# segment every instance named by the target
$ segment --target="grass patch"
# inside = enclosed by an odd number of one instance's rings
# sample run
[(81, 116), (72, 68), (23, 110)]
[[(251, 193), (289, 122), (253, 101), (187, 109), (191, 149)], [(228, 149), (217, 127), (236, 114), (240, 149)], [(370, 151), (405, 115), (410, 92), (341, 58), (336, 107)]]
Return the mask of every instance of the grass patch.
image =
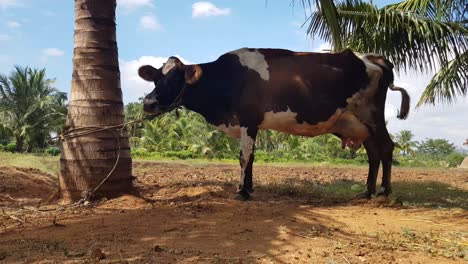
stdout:
[(49, 174), (58, 175), (59, 169), (59, 156), (50, 156), (42, 154), (28, 154), (18, 153), (0, 152), (0, 166), (14, 166), (24, 168), (33, 168), (38, 169)]
[[(274, 196), (275, 197), (293, 197), (307, 199), (319, 203), (346, 203), (352, 201), (353, 198), (365, 191), (366, 187), (363, 182), (348, 180), (338, 180), (328, 183), (322, 183), (309, 180), (301, 180), (289, 179), (284, 181), (264, 182), (258, 185), (256, 189)], [(462, 190), (440, 182), (405, 182), (397, 181), (392, 184), (394, 192), (387, 201), (389, 205), (393, 204), (397, 201), (405, 206), (425, 207), (436, 208), (457, 208), (468, 209), (468, 191)]]
[(468, 191), (456, 188), (444, 183), (428, 181), (424, 182), (397, 182), (399, 181), (393, 183), (393, 190), (394, 192), (392, 196), (401, 200), (404, 204), (428, 207), (432, 207), (451, 208), (455, 207), (464, 209), (468, 209)]
[[(258, 191), (268, 193), (271, 195), (279, 197), (292, 197), (308, 199), (328, 203), (345, 203), (349, 201), (358, 194), (365, 190), (365, 186), (364, 182), (345, 180), (338, 180), (328, 183), (322, 183), (312, 180), (301, 180), (294, 178), (259, 182), (255, 186)], [(450, 208), (460, 208), (468, 210), (468, 191), (456, 188), (444, 183), (439, 182), (417, 181), (404, 182), (402, 181), (393, 181), (393, 188), (394, 192), (390, 199), (401, 201), (404, 205), (421, 207)], [(4, 152), (0, 152), (0, 166), (13, 166), (25, 168), (34, 168), (50, 174), (57, 175), (59, 171), (59, 157), (40, 154), (23, 154)], [(237, 160), (218, 160), (196, 159), (183, 160), (175, 159), (160, 159), (156, 160), (150, 159), (135, 159), (134, 170), (141, 172), (149, 171), (156, 169), (151, 166), (139, 166), (138, 161), (142, 161), (144, 163), (153, 161), (158, 162), (177, 163), (191, 165), (239, 164)], [(341, 167), (360, 166), (358, 165), (349, 165), (329, 163), (313, 163), (291, 162), (286, 163), (278, 162), (272, 163), (258, 162), (259, 165), (280, 166), (310, 166)], [(237, 183), (235, 180), (233, 184)]]
[(289, 179), (288, 181), (280, 182), (270, 182), (261, 184), (256, 188), (261, 191), (266, 192), (274, 196), (285, 196), (305, 198), (313, 200), (314, 202), (339, 203), (349, 201), (365, 190), (365, 185), (361, 182), (346, 180), (338, 180), (328, 183), (318, 183), (314, 181)]

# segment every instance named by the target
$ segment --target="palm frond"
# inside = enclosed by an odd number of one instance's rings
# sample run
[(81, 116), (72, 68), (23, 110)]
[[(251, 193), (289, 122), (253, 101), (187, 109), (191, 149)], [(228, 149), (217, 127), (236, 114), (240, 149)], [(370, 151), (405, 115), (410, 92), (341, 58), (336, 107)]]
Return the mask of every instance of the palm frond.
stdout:
[(57, 90), (52, 86), (53, 81), (46, 78), (45, 69), (33, 69), (16, 66), (9, 76), (0, 75), (0, 118), (2, 123), (10, 128), (11, 133), (17, 140), (20, 139), (30, 146), (39, 144), (44, 138), (49, 136), (51, 131), (58, 131), (65, 121), (66, 105), (66, 94)]
[[(468, 30), (458, 23), (436, 21), (413, 12), (386, 8), (379, 9), (375, 6), (359, 0), (349, 0), (336, 6), (340, 17), (341, 33), (344, 45), (360, 52), (384, 54), (395, 64), (397, 70), (405, 70), (413, 69), (423, 72), (427, 72), (437, 69), (440, 63), (445, 64), (455, 55), (461, 54), (468, 46), (468, 41), (466, 37)], [(322, 15), (317, 12), (312, 15), (308, 30), (309, 34), (318, 36), (328, 41), (333, 40), (333, 35)]]
[[(319, 13), (323, 21), (330, 33), (330, 37), (328, 41), (331, 43), (334, 50), (340, 50), (344, 48), (341, 34), (339, 16), (337, 9), (333, 0), (315, 0), (315, 9), (318, 10), (314, 13)], [(309, 10), (313, 10), (311, 0), (300, 0), (304, 8), (308, 8)], [(307, 17), (305, 24), (309, 21), (311, 17)], [(295, 1), (291, 1), (294, 3)]]
[[(418, 104), (440, 102), (451, 102), (457, 95), (466, 95), (466, 86), (468, 78), (466, 71), (466, 52), (468, 48), (467, 7), (459, 1), (451, 0), (444, 1), (430, 0), (408, 0), (381, 8), (361, 0), (348, 0), (339, 2), (336, 6), (343, 45), (359, 52), (382, 54), (392, 61), (397, 72), (413, 70), (423, 73), (431, 73), (442, 69), (433, 79)], [(322, 12), (317, 11), (312, 13), (307, 33), (334, 44), (334, 34)]]
[(401, 10), (410, 12), (414, 12), (422, 16), (435, 20), (449, 22), (457, 22), (459, 23), (464, 21), (466, 27), (468, 11), (468, 5), (466, 1), (454, 0), (443, 0), (445, 1), (437, 0), (406, 0), (401, 2), (387, 6), (387, 8), (397, 10)]
[(468, 79), (467, 75), (468, 71), (468, 50), (466, 52), (450, 61), (441, 68), (433, 78), (423, 93), (418, 103), (418, 107), (424, 104), (435, 104), (436, 101), (442, 103), (452, 103), (457, 96), (467, 96)]

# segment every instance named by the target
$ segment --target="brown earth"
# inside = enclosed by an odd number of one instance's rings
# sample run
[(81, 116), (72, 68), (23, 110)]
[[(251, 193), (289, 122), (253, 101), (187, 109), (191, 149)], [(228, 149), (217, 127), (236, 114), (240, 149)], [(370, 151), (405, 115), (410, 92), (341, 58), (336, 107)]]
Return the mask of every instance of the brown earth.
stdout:
[(276, 165), (255, 165), (255, 179), (256, 189), (253, 201), (241, 202), (231, 199), (237, 184), (239, 169), (236, 165), (147, 162), (134, 162), (135, 185), (139, 193), (110, 200), (101, 200), (86, 206), (65, 207), (58, 204), (38, 205), (51, 195), (56, 185), (54, 177), (36, 170), (0, 166), (0, 263), (262, 263), (468, 263), (468, 170), (396, 168), (393, 173), (394, 193), (390, 198), (353, 199), (363, 188), (367, 173), (366, 167), (343, 167)]

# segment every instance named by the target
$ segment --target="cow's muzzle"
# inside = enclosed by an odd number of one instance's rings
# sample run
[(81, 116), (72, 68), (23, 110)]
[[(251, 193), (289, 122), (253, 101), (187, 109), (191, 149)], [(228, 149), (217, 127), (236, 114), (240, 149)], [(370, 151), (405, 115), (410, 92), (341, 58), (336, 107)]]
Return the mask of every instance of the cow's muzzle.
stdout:
[(147, 113), (154, 114), (158, 114), (162, 112), (162, 110), (159, 106), (159, 103), (157, 99), (153, 99), (145, 98), (143, 101), (143, 110)]

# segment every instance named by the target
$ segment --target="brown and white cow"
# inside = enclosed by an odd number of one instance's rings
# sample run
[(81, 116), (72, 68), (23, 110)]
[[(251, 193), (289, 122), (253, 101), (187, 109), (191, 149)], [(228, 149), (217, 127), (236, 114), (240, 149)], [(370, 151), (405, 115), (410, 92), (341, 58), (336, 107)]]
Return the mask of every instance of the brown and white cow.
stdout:
[(376, 182), (380, 161), (383, 166), (383, 194), (387, 195), (391, 193), (391, 169), (394, 144), (387, 131), (384, 116), (384, 111), (387, 88), (400, 91), (402, 95), (402, 103), (399, 118), (405, 119), (409, 110), (409, 97), (406, 91), (393, 85), (393, 65), (383, 57), (372, 54), (357, 55), (348, 49), (338, 53), (295, 52), (281, 49), (257, 49), (244, 48), (224, 54), (214, 62), (191, 65), (185, 65), (175, 57), (170, 57), (160, 70), (146, 64), (139, 69), (139, 75), (145, 80), (155, 82), (155, 89), (144, 98), (144, 109), (147, 113), (158, 114), (169, 111), (178, 106), (183, 106), (200, 114), (212, 125), (241, 141), (240, 165), (241, 169), (240, 183), (236, 198), (246, 200), (253, 191), (252, 174), (256, 134), (260, 130), (270, 129), (292, 134), (313, 137), (331, 132), (341, 138), (344, 146), (357, 147), (364, 144), (369, 160), (369, 170), (366, 195), (370, 196), (376, 193)]

